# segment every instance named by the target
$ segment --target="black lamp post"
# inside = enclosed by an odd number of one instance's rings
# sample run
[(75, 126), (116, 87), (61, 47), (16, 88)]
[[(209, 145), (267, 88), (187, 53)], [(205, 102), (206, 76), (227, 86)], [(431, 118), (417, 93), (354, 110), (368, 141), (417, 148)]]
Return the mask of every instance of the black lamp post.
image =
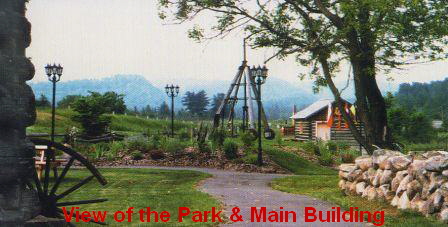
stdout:
[(171, 85), (172, 86), (166, 85), (165, 89), (166, 93), (171, 99), (171, 135), (174, 139), (174, 97), (176, 97), (178, 96), (180, 87), (176, 85), (177, 86)]
[(63, 68), (59, 63), (58, 65), (54, 64), (53, 65), (47, 64), (45, 67), (46, 75), (47, 75), (50, 82), (52, 82), (53, 86), (52, 103), (52, 116), (51, 135), (51, 141), (54, 142), (55, 136), (55, 115), (56, 95), (56, 83), (60, 81), (62, 75), (63, 69)]
[(266, 81), (268, 70), (265, 66), (261, 67), (259, 66), (257, 67), (253, 66), (250, 70), (250, 74), (252, 78), (252, 82), (253, 81), (256, 83), (258, 92), (258, 97), (257, 101), (258, 107), (258, 165), (262, 165), (263, 164), (262, 155), (262, 126), (261, 128), (262, 120), (262, 116), (261, 89), (261, 85), (265, 83)]

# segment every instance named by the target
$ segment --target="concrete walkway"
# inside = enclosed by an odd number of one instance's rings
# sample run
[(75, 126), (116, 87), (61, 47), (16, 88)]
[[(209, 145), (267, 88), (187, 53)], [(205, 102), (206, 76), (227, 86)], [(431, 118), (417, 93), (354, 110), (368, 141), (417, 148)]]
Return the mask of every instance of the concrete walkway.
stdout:
[[(292, 194), (274, 190), (268, 185), (273, 179), (286, 176), (288, 175), (271, 174), (249, 173), (203, 168), (167, 167), (147, 167), (151, 168), (181, 170), (194, 170), (208, 173), (214, 176), (206, 180), (201, 184), (200, 189), (220, 200), (224, 205), (224, 212), (227, 218), (232, 215), (232, 208), (238, 207), (242, 210), (238, 213), (243, 217), (244, 221), (226, 224), (222, 226), (304, 226), (363, 226), (359, 223), (347, 223), (343, 222), (337, 223), (325, 223), (317, 221), (305, 223), (304, 210), (305, 207), (313, 207), (318, 211), (324, 211), (326, 218), (326, 211), (331, 211), (336, 206), (327, 202), (317, 199), (302, 195)], [(268, 222), (264, 223), (251, 223), (251, 207), (266, 207), (267, 214), (270, 211), (280, 211), (281, 206), (283, 211), (294, 211), (297, 215), (296, 223), (292, 222), (292, 216), (290, 215), (290, 219), (288, 223), (272, 223)]]

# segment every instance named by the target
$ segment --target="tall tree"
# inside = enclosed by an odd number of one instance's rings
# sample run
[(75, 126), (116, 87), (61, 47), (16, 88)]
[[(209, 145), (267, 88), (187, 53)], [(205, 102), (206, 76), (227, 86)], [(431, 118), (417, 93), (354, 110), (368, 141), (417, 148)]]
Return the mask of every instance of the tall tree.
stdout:
[(48, 99), (45, 95), (41, 94), (40, 98), (36, 100), (35, 104), (36, 106), (37, 107), (50, 107), (51, 105), (50, 101)]
[(164, 101), (160, 106), (158, 110), (159, 117), (161, 118), (165, 118), (170, 116), (171, 111), (167, 103)]
[(365, 147), (368, 152), (372, 154), (375, 145), (382, 147), (392, 147), (392, 139), (387, 123), (386, 106), (376, 80), (376, 75), (379, 69), (391, 70), (410, 63), (444, 58), (444, 47), (447, 43), (448, 26), (446, 1), (432, 0), (297, 0), (274, 1), (270, 0), (245, 1), (241, 0), (223, 0), (219, 1), (209, 0), (159, 0), (162, 8), (161, 18), (170, 19), (164, 9), (174, 12), (172, 19), (179, 21), (188, 21), (205, 11), (214, 12), (217, 18), (216, 25), (212, 27), (214, 34), (206, 35), (203, 29), (196, 25), (189, 33), (190, 37), (199, 39), (226, 35), (232, 31), (242, 28), (251, 35), (250, 40), (253, 47), (273, 47), (279, 51), (272, 57), (284, 58), (293, 54), (301, 64), (312, 67), (310, 76), (314, 78), (316, 86), (329, 86), (340, 109), (344, 109), (340, 92), (333, 82), (341, 62), (349, 62), (352, 68), (355, 90), (357, 113), (364, 124), (366, 136), (361, 135), (357, 130), (350, 115), (346, 111), (342, 113), (356, 139)]
[(182, 98), (182, 102), (188, 112), (193, 115), (196, 116), (202, 117), (205, 113), (210, 102), (209, 98), (207, 96), (206, 92), (202, 90), (196, 93), (194, 92), (186, 92), (184, 97)]

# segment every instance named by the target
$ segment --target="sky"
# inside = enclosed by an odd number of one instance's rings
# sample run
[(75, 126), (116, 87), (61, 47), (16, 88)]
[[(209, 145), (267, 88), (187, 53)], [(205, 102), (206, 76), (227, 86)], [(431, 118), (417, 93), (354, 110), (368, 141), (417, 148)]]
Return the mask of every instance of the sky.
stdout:
[[(107, 77), (118, 74), (137, 74), (142, 75), (155, 85), (160, 86), (167, 83), (181, 83), (190, 80), (231, 80), (242, 60), (242, 40), (245, 34), (241, 32), (232, 34), (223, 39), (216, 39), (201, 44), (187, 38), (187, 30), (195, 24), (205, 25), (211, 21), (211, 16), (207, 15), (195, 21), (179, 25), (167, 24), (158, 18), (157, 0), (31, 0), (28, 6), (27, 16), (32, 24), (32, 44), (27, 50), (27, 55), (31, 57), (37, 71), (33, 82), (46, 81), (44, 67), (46, 63), (60, 63), (64, 68), (63, 80), (93, 79)], [(383, 91), (394, 90), (400, 82), (425, 82), (444, 79), (448, 74), (448, 61), (412, 66), (405, 70), (392, 72), (393, 81), (389, 81), (379, 72), (378, 83)], [(297, 76), (300, 73), (305, 73), (310, 70), (298, 65), (292, 57), (283, 61), (275, 60), (268, 62), (269, 75), (290, 82), (299, 86), (304, 86), (311, 92), (310, 81), (300, 81)], [(261, 64), (273, 54), (274, 50), (270, 49), (248, 50), (248, 64)], [(344, 67), (337, 78), (340, 85), (344, 83), (349, 67)]]

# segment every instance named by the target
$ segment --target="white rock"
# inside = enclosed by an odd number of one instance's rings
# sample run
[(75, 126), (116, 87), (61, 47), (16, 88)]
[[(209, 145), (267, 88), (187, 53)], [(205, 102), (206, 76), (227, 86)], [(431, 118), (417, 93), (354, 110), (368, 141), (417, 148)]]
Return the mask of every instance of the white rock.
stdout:
[(436, 171), (440, 172), (447, 169), (448, 167), (448, 156), (433, 156), (425, 161), (425, 169), (429, 171)]
[(407, 195), (407, 193), (403, 193), (400, 198), (398, 202), (398, 206), (396, 206), (400, 209), (409, 209), (410, 207), (410, 203), (409, 199)]
[(356, 184), (356, 192), (358, 195), (362, 195), (365, 189), (366, 183), (364, 182), (360, 182)]
[(393, 156), (395, 157), (390, 157), (389, 159), (391, 166), (394, 171), (400, 171), (404, 170), (409, 166), (412, 161), (412, 157), (410, 156)]

